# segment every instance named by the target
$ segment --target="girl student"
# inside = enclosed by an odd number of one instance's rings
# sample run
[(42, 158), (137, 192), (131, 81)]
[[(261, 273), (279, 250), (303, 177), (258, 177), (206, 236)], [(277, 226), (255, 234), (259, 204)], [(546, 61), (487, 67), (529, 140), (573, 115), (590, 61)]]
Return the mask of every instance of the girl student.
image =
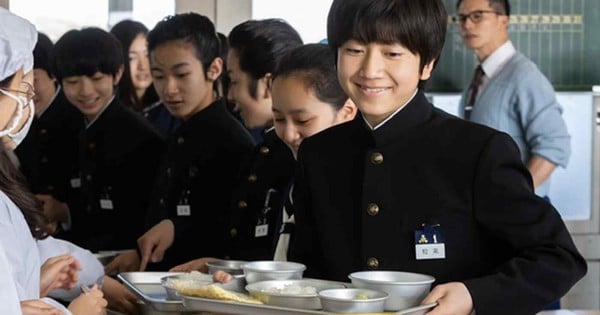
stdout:
[[(295, 48), (282, 57), (278, 68), (273, 73), (273, 79), (271, 89), (273, 104), (274, 127), (277, 135), (285, 144), (295, 158), (303, 140), (326, 129), (353, 119), (357, 111), (356, 107), (348, 98), (337, 81), (336, 70), (333, 62), (334, 56), (327, 46), (322, 44), (308, 44)], [(275, 260), (286, 260), (288, 243), (293, 234), (293, 202), (289, 198), (292, 189), (290, 180), (284, 193), (286, 200), (284, 209), (278, 210), (277, 234), (272, 243), (277, 245), (274, 255)], [(179, 266), (173, 269), (177, 271), (188, 271), (202, 269), (206, 259), (201, 258)], [(229, 281), (230, 277), (227, 273), (218, 272), (214, 275), (216, 280), (223, 282)], [(246, 221), (247, 226), (254, 229), (256, 221)]]
[(137, 112), (142, 113), (161, 134), (166, 137), (174, 130), (178, 123), (178, 120), (172, 116), (160, 101), (153, 84), (150, 67), (147, 44), (147, 39), (148, 29), (141, 22), (130, 20), (123, 20), (114, 25), (110, 31), (121, 43), (124, 60), (124, 66), (123, 76), (119, 82), (118, 89), (118, 94), (123, 104)]

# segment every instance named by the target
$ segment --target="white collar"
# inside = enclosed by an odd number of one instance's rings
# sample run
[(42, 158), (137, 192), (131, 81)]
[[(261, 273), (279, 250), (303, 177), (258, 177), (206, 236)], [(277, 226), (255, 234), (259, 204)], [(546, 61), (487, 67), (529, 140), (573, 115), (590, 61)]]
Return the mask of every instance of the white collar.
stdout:
[(375, 130), (379, 128), (389, 121), (392, 118), (406, 106), (416, 95), (418, 91), (418, 87), (414, 92), (412, 96), (401, 106), (391, 114), (384, 120), (374, 127), (369, 123), (362, 113), (360, 114), (367, 125), (371, 130)]
[(481, 63), (482, 68), (486, 76), (490, 78), (500, 69), (502, 65), (506, 63), (516, 52), (515, 48), (510, 40), (508, 40), (498, 48)]
[(58, 86), (55, 93), (51, 99), (49, 101), (45, 108), (43, 109), (38, 113), (36, 115), (38, 118), (42, 116), (52, 104), (56, 98), (59, 93), (61, 89), (61, 85), (58, 85)]
[(115, 96), (114, 94), (111, 99), (108, 102), (99, 112), (93, 120), (89, 122), (86, 121), (88, 120), (84, 118), (86, 122), (86, 129), (87, 129), (92, 126), (93, 123), (101, 116), (108, 106), (114, 100)]

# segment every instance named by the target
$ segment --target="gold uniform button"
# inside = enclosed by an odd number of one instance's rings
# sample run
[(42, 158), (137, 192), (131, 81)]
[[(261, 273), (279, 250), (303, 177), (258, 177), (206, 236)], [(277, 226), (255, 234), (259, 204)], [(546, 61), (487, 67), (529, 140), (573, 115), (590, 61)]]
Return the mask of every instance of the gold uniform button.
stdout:
[(40, 159), (41, 163), (47, 163), (48, 162), (48, 158), (44, 156), (45, 157), (43, 157)]
[(92, 179), (92, 175), (87, 175), (86, 178), (87, 181), (91, 181)]
[(47, 134), (47, 129), (41, 129), (40, 132), (41, 135), (43, 135)]
[(371, 163), (375, 165), (378, 165), (383, 163), (383, 156), (381, 153), (377, 152), (373, 153), (372, 152), (370, 159)]
[(374, 258), (375, 257), (371, 257), (367, 259), (367, 267), (370, 269), (377, 269), (379, 267), (379, 263), (378, 259)]
[(93, 143), (89, 143), (88, 146), (90, 150), (94, 150), (96, 148), (96, 144), (92, 142)]
[(374, 203), (370, 203), (367, 207), (367, 213), (372, 216), (376, 216), (379, 213), (380, 209), (378, 205)]
[(184, 139), (183, 137), (179, 137), (177, 140), (178, 145), (179, 144), (183, 144), (185, 140)]
[(243, 200), (240, 200), (238, 203), (238, 208), (243, 209), (247, 207), (247, 202)]
[(230, 230), (230, 235), (232, 238), (236, 237), (238, 232), (237, 229), (233, 228), (231, 229)]
[(248, 181), (251, 183), (253, 183), (257, 181), (257, 176), (254, 174), (252, 174), (248, 176)]
[(259, 150), (261, 154), (266, 155), (270, 152), (270, 149), (268, 147), (264, 146), (261, 146)]
[(48, 185), (47, 188), (48, 191), (54, 191), (54, 186), (50, 185)]

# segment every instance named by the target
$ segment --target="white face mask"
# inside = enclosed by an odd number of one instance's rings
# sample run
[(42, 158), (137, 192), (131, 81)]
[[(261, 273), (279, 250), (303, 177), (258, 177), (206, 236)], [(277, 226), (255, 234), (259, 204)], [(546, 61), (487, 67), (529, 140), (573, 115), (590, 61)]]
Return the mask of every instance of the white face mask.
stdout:
[[(32, 123), (35, 112), (34, 103), (32, 99), (28, 102), (26, 97), (16, 96), (11, 93), (0, 89), (0, 93), (1, 93), (17, 101), (17, 107), (16, 112), (12, 118), (8, 125), (5, 129), (0, 131), (0, 137), (8, 136), (12, 139), (16, 146), (17, 146), (23, 141), (27, 134)], [(22, 118), (23, 112), (26, 107), (29, 107), (29, 115), (25, 124), (20, 130), (15, 130), (18, 126)]]

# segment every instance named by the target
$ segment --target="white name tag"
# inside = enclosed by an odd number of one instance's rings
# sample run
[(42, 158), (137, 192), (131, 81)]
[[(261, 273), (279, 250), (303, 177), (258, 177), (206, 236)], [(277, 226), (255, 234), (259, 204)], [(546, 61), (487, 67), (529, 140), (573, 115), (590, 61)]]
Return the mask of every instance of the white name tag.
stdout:
[(74, 188), (80, 188), (81, 186), (81, 179), (79, 178), (72, 178), (70, 181), (71, 187)]
[(190, 216), (191, 214), (191, 209), (190, 205), (178, 205), (177, 208), (177, 215), (180, 216)]
[(432, 244), (419, 244), (415, 245), (415, 252), (417, 260), (440, 259), (445, 259), (445, 247), (444, 243), (434, 243)]
[(262, 237), (267, 236), (268, 232), (268, 224), (260, 224), (262, 225), (257, 225), (255, 228), (255, 237)]
[(101, 209), (110, 210), (114, 210), (112, 200), (108, 199), (100, 199), (100, 205)]

